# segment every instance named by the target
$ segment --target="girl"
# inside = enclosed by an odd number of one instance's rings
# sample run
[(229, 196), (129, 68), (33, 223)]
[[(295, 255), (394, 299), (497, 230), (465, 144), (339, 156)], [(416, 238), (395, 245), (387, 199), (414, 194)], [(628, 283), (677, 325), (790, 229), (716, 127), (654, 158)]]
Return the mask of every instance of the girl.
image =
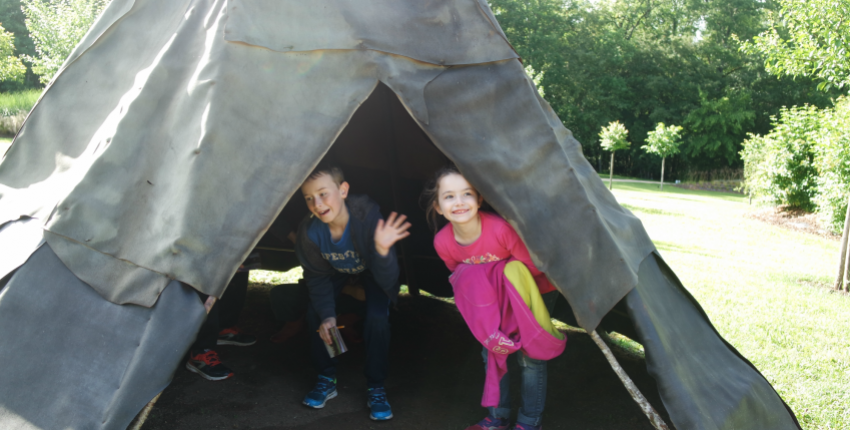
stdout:
[[(488, 376), (488, 383), (498, 381), (498, 395), (489, 397), (486, 383), (483, 403), (498, 404), (498, 406), (488, 406), (489, 416), (465, 430), (507, 430), (510, 412), (509, 379), (504, 361), (508, 353), (519, 350), (519, 338), (499, 338), (503, 333), (517, 333), (516, 321), (505, 321), (505, 315), (499, 315), (499, 306), (488, 308), (488, 315), (481, 315), (483, 307), (474, 301), (483, 294), (488, 296), (480, 302), (491, 304), (494, 297), (503, 297), (511, 295), (477, 291), (491, 286), (490, 278), (481, 285), (482, 276), (461, 275), (467, 267), (506, 260), (517, 260), (525, 265), (520, 270), (526, 273), (526, 285), (531, 284), (531, 289), (540, 289), (528, 295), (536, 297), (537, 309), (533, 309), (538, 331), (546, 330), (545, 338), (528, 336), (529, 331), (523, 332), (522, 351), (517, 357), (522, 373), (522, 403), (514, 429), (537, 430), (542, 429), (541, 418), (545, 401), (547, 372), (545, 359), (533, 359), (527, 355), (541, 339), (548, 350), (541, 354), (539, 348), (533, 355), (552, 358), (563, 351), (565, 340), (564, 335), (553, 328), (546, 307), (555, 300), (558, 293), (543, 273), (535, 267), (524, 244), (516, 232), (503, 218), (493, 213), (479, 211), (484, 199), (452, 165), (437, 172), (432, 184), (423, 194), (428, 221), (436, 232), (441, 216), (449, 222), (435, 236), (434, 245), (439, 255), (453, 274), (451, 278), (457, 304), (474, 335), (485, 345), (483, 355)], [(522, 281), (507, 274), (511, 263), (498, 267), (519, 291)], [(496, 318), (496, 331), (488, 337), (482, 330), (492, 330), (493, 325), (485, 329), (481, 325), (489, 318)], [(499, 360), (501, 379), (488, 368), (488, 355), (492, 361)], [(521, 326), (525, 320), (510, 314), (507, 319), (518, 319)], [(527, 301), (520, 303), (525, 313), (529, 312)], [(498, 343), (493, 339), (497, 332)]]

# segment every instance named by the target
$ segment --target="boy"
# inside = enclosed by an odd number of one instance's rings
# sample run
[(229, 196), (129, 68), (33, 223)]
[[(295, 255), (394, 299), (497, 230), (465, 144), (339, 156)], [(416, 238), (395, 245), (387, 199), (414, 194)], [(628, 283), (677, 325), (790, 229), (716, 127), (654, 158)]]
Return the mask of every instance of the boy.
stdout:
[(327, 401), (337, 396), (336, 383), (336, 358), (331, 358), (324, 345), (332, 342), (331, 330), (336, 326), (336, 300), (351, 275), (357, 274), (364, 288), (366, 312), (364, 335), (367, 350), (365, 374), (367, 379), (370, 418), (374, 420), (387, 420), (393, 417), (383, 384), (387, 371), (390, 332), (388, 318), (390, 300), (395, 301), (399, 291), (399, 270), (393, 245), (409, 235), (410, 223), (405, 222), (406, 216), (391, 213), (386, 222), (382, 219), (377, 204), (366, 196), (348, 196), (349, 186), (338, 167), (318, 166), (300, 188), (312, 215), (300, 224), (296, 244), (296, 253), (302, 265), (311, 303), (307, 312), (308, 327), (311, 338), (311, 358), (319, 374), (315, 388), (304, 397), (303, 404), (312, 408), (323, 408)]

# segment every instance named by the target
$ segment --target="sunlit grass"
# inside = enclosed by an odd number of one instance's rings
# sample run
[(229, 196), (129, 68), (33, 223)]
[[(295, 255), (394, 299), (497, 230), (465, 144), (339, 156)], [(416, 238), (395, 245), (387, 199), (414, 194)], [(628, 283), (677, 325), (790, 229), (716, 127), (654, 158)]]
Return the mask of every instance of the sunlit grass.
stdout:
[(12, 138), (10, 137), (6, 137), (0, 136), (0, 159), (1, 161), (4, 156), (4, 155), (10, 146), (12, 142)]
[(662, 192), (651, 184), (617, 183), (613, 191), (618, 200), (640, 218), (665, 260), (703, 307), (720, 333), (745, 356), (756, 365), (795, 412), (805, 429), (850, 429), (850, 297), (830, 292), (826, 287), (831, 284), (838, 247), (838, 242), (759, 222), (744, 216), (752, 208), (745, 197), (738, 194), (685, 190), (669, 186)]
[(297, 283), (299, 279), (303, 278), (303, 269), (300, 267), (296, 267), (286, 272), (282, 272), (259, 270), (251, 270), (249, 278), (250, 283), (269, 285), (271, 286), (283, 284), (293, 284)]

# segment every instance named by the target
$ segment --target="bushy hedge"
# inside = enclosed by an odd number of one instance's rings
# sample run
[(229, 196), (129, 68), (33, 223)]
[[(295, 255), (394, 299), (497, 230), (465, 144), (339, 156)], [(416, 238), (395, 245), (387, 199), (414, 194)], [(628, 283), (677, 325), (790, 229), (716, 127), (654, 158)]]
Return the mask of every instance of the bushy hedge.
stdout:
[(767, 135), (751, 135), (744, 143), (741, 154), (745, 164), (744, 190), (758, 200), (771, 203), (788, 205), (820, 213), (827, 224), (833, 231), (840, 231), (843, 227), (850, 183), (850, 134), (847, 129), (850, 118), (850, 99), (842, 97), (835, 101), (834, 108), (820, 109), (810, 106), (783, 108), (778, 118), (772, 118), (773, 130)]

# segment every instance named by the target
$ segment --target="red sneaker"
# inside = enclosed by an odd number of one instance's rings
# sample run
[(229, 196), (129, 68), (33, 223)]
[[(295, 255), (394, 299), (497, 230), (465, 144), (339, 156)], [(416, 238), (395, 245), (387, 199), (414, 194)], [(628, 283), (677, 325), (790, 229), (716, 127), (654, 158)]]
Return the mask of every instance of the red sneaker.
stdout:
[(191, 353), (189, 359), (186, 364), (186, 368), (191, 371), (198, 374), (202, 377), (208, 380), (225, 380), (235, 375), (231, 370), (221, 363), (217, 354), (214, 350), (206, 350), (193, 356)]
[(217, 345), (226, 345), (247, 346), (255, 344), (257, 339), (253, 336), (241, 333), (238, 329), (232, 328), (224, 329), (219, 332), (217, 341)]

